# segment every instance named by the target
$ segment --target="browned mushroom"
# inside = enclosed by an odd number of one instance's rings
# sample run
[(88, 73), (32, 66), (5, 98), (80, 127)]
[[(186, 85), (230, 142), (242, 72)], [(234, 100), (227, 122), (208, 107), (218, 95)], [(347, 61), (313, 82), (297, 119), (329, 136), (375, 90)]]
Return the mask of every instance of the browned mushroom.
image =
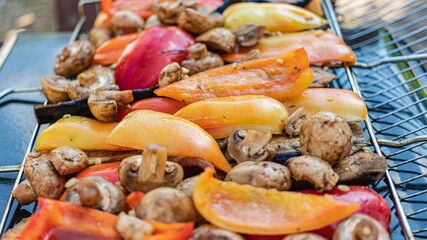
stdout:
[(113, 34), (112, 33), (110, 29), (110, 28), (103, 26), (98, 26), (100, 27), (95, 27), (90, 30), (89, 33), (89, 39), (91, 42), (95, 47), (96, 48), (100, 47), (101, 45), (111, 39)]
[(369, 185), (375, 182), (384, 176), (387, 168), (387, 163), (386, 159), (382, 157), (377, 154), (370, 152), (359, 151), (353, 154), (341, 161), (334, 167), (334, 171), (339, 175), (339, 182), (345, 184)]
[(166, 148), (156, 144), (149, 144), (146, 148), (141, 156), (135, 156), (124, 159), (118, 169), (118, 173), (121, 184), (128, 192), (137, 191), (141, 191), (145, 193), (153, 189), (163, 186), (175, 187), (183, 178), (183, 169), (179, 164), (171, 162), (167, 162), (167, 153)]
[(205, 224), (193, 230), (192, 234), (189, 239), (190, 240), (244, 240), (244, 238), (240, 235), (236, 233), (223, 229), (214, 226), (209, 224)]
[(121, 10), (114, 14), (114, 15), (111, 19), (111, 25), (114, 32), (116, 36), (119, 35), (123, 35), (138, 32), (142, 30), (144, 26), (144, 20), (137, 14), (132, 11), (128, 10)]
[(155, 15), (157, 15), (159, 21), (164, 24), (169, 25), (176, 25), (177, 23), (178, 17), (186, 8), (197, 9), (197, 2), (193, 0), (190, 0), (186, 1), (170, 1), (158, 2), (154, 2), (152, 6), (152, 10)]
[(253, 186), (258, 187), (269, 189), (276, 189), (279, 191), (286, 191), (290, 189), (291, 185), (291, 174), (288, 168), (280, 164), (272, 162), (257, 162), (248, 161), (239, 164), (231, 169), (227, 174), (225, 181), (232, 181), (241, 184), (248, 184)]
[(177, 22), (179, 27), (193, 34), (200, 34), (205, 32), (216, 27), (222, 26), (224, 22), (223, 16), (221, 14), (217, 13), (206, 14), (206, 13), (189, 8), (187, 8), (183, 11), (182, 11), (178, 17)]
[(236, 42), (236, 36), (229, 30), (225, 28), (221, 27), (217, 27), (210, 30), (200, 35), (196, 38), (196, 41), (204, 43), (208, 46), (213, 49), (222, 51), (230, 53), (230, 52), (234, 51), (235, 46)]
[(98, 89), (90, 93), (88, 100), (88, 105), (90, 110), (94, 117), (100, 121), (107, 122), (112, 122), (116, 121), (116, 118), (118, 110), (130, 108), (130, 104), (133, 100), (133, 95), (131, 90), (121, 91), (106, 91), (103, 89)]
[(27, 225), (30, 219), (30, 217), (28, 217), (21, 220), (21, 221), (12, 228), (8, 230), (1, 236), (1, 240), (18, 240), (19, 238), (20, 237), (14, 238), (11, 237), (17, 237), (15, 236), (20, 234), (19, 233), (23, 231)]
[(171, 158), (170, 161), (178, 163), (183, 169), (184, 173), (184, 178), (187, 178), (192, 177), (198, 175), (204, 171), (204, 169), (209, 167), (213, 169), (214, 169), (214, 166), (210, 163), (202, 159), (195, 157), (174, 157), (176, 158)]
[(154, 231), (154, 227), (151, 224), (136, 217), (125, 214), (127, 213), (121, 212), (115, 226), (116, 229), (120, 234), (124, 240), (140, 240), (144, 238), (145, 237), (152, 235)]
[(237, 40), (240, 45), (244, 47), (251, 47), (257, 44), (263, 36), (264, 34), (265, 27), (266, 26), (262, 25), (246, 24), (248, 25), (240, 26), (239, 28), (235, 33), (236, 37), (237, 35)]
[(79, 40), (72, 43), (63, 48), (59, 54), (57, 55), (57, 59), (54, 66), (55, 74), (63, 76), (68, 78), (74, 76), (89, 67), (95, 52), (95, 49), (91, 42), (87, 40)]
[(24, 169), (25, 175), (31, 187), (35, 194), (39, 197), (54, 199), (59, 199), (65, 189), (65, 177), (60, 175), (56, 170), (53, 164), (48, 159), (48, 158), (37, 152), (32, 152), (27, 155), (25, 164)]
[(146, 220), (153, 220), (162, 222), (166, 223), (189, 222), (194, 222), (196, 217), (196, 213), (191, 200), (184, 193), (179, 190), (173, 188), (165, 187), (160, 187), (149, 192), (143, 197), (136, 208), (136, 215), (140, 218)]
[(252, 60), (261, 59), (262, 57), (261, 53), (260, 53), (259, 49), (254, 49), (250, 51), (245, 55), (235, 62), (238, 62), (236, 63)]
[(228, 152), (233, 159), (238, 163), (249, 161), (268, 161), (274, 158), (275, 154), (275, 150), (272, 148), (266, 147), (272, 137), (271, 132), (259, 132), (252, 130), (250, 130), (247, 132), (241, 129), (236, 129), (231, 134), (228, 139), (227, 148)]
[(28, 181), (29, 180), (23, 180), (12, 192), (12, 194), (21, 205), (27, 205), (37, 200), (37, 196), (34, 191), (33, 191), (31, 186)]
[(111, 68), (100, 66), (102, 65), (97, 65), (91, 67), (85, 71), (84, 71), (77, 76), (77, 81), (72, 81), (67, 88), (67, 92), (70, 99), (74, 100), (79, 99), (85, 97), (89, 97), (89, 94), (96, 89), (102, 87), (110, 86), (115, 84), (114, 72)]
[(349, 240), (389, 240), (391, 239), (386, 229), (376, 220), (366, 215), (360, 214), (355, 214), (340, 223), (339, 223), (333, 235), (333, 240), (340, 240), (344, 239)]
[(338, 79), (338, 77), (334, 74), (330, 72), (329, 72), (327, 67), (319, 67), (311, 66), (311, 68), (313, 72), (313, 78), (312, 82), (309, 87), (312, 88), (320, 88), (325, 87), (333, 80)]
[(314, 186), (317, 191), (321, 192), (330, 190), (337, 184), (338, 180), (338, 174), (334, 172), (332, 168), (329, 163), (320, 159), (316, 157), (310, 156), (300, 156), (289, 159), (286, 163), (291, 173), (293, 179), (297, 181), (306, 181), (310, 183)]
[(71, 81), (67, 80), (67, 79), (61, 76), (46, 76), (41, 79), (41, 83), (43, 92), (45, 96), (50, 103), (55, 103), (67, 101), (70, 99), (67, 93), (67, 88)]
[(189, 70), (188, 75), (193, 75), (200, 72), (213, 68), (218, 67), (224, 65), (222, 58), (217, 54), (212, 53), (207, 51), (206, 45), (201, 43), (197, 43), (192, 45), (188, 48), (188, 57), (181, 64), (181, 66)]
[(162, 87), (173, 83), (181, 80), (187, 77), (188, 69), (184, 68), (181, 68), (181, 67), (176, 61), (165, 66), (162, 70), (159, 75), (158, 81), (159, 87)]
[(326, 239), (319, 235), (312, 233), (302, 233), (300, 234), (295, 234), (287, 236), (281, 240), (326, 240)]
[(114, 184), (102, 177), (98, 176), (90, 176), (77, 180), (75, 184), (66, 191), (64, 195), (63, 201), (68, 202), (75, 204), (97, 209), (107, 212), (111, 213), (116, 214), (124, 210), (125, 204), (125, 197), (122, 190), (118, 186)]
[(317, 157), (328, 162), (332, 165), (336, 164), (341, 160), (347, 157), (352, 147), (352, 133), (350, 128), (346, 121), (339, 116), (331, 112), (320, 112), (308, 118), (301, 126), (299, 139), (301, 147), (301, 151), (303, 155), (309, 155)]
[(159, 17), (155, 14), (153, 14), (146, 20), (145, 25), (144, 29), (145, 27), (145, 29), (155, 26), (165, 27), (167, 25), (162, 24), (158, 18)]
[(287, 134), (291, 137), (295, 137), (299, 136), (300, 133), (300, 129), (302, 125), (306, 120), (309, 116), (307, 111), (303, 108), (304, 107), (298, 109), (293, 113), (291, 114), (285, 123), (285, 130)]
[(81, 150), (73, 147), (66, 146), (62, 146), (55, 149), (51, 152), (50, 156), (50, 160), (53, 164), (58, 172), (62, 175), (66, 175), (78, 172), (84, 169), (88, 166), (88, 158), (86, 154)]

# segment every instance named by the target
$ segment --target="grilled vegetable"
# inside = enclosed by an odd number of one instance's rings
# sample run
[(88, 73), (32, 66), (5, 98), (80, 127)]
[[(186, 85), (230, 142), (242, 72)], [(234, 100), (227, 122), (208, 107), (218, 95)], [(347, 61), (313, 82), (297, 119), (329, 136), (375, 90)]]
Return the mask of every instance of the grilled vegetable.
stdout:
[(131, 33), (133, 34), (129, 34), (118, 36), (109, 40), (105, 42), (100, 46), (96, 49), (95, 54), (92, 61), (92, 65), (100, 64), (105, 65), (109, 65), (117, 62), (127, 45), (134, 41), (137, 38), (138, 34), (136, 33)]
[(78, 173), (74, 178), (79, 179), (91, 176), (99, 176), (103, 177), (109, 181), (113, 183), (115, 183), (119, 181), (118, 172), (118, 167), (120, 166), (121, 162), (114, 162), (110, 163), (105, 163), (97, 165), (91, 166)]
[(72, 43), (63, 48), (59, 54), (58, 53), (57, 59), (55, 63), (54, 68), (56, 74), (62, 76), (69, 78), (74, 76), (89, 67), (91, 62), (94, 55), (95, 49), (93, 45), (89, 41), (85, 40), (79, 40)]
[(134, 111), (141, 110), (151, 110), (170, 114), (174, 114), (186, 105), (186, 104), (177, 101), (172, 99), (166, 98), (155, 97), (153, 98), (149, 98), (140, 100), (135, 102), (131, 104), (131, 108), (127, 110), (120, 110), (117, 114), (117, 121), (119, 122), (128, 114)]

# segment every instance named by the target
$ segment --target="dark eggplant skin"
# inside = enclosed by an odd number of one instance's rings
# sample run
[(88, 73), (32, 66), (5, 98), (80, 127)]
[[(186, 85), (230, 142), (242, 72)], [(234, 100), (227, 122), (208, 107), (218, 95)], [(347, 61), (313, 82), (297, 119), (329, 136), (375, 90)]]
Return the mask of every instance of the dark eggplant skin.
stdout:
[[(215, 12), (222, 13), (224, 10), (235, 3), (242, 2), (244, 1), (238, 0), (225, 0), (223, 4), (216, 9)], [(300, 7), (304, 7), (312, 0), (296, 0), (289, 4), (295, 5)], [(246, 0), (243, 2), (251, 2), (266, 3), (264, 2), (271, 3), (285, 3), (278, 0)]]
[[(75, 100), (56, 104), (48, 105), (35, 105), (34, 110), (35, 114), (38, 124), (52, 123), (58, 120), (67, 114), (73, 115), (77, 115), (87, 117), (93, 117), (90, 111), (87, 100), (88, 100), (88, 97)], [(132, 90), (134, 102), (139, 100), (148, 98), (155, 97), (154, 90), (158, 88), (156, 85), (155, 87), (147, 89)]]

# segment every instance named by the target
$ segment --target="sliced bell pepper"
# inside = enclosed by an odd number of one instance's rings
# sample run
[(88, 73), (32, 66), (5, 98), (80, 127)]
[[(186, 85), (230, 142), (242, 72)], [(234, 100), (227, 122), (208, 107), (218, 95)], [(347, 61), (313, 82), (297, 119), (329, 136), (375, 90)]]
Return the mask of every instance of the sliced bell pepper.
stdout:
[(217, 226), (232, 231), (249, 234), (276, 235), (303, 232), (320, 228), (342, 219), (358, 209), (360, 205), (347, 202), (330, 199), (313, 195), (259, 188), (248, 185), (242, 185), (232, 182), (223, 182), (213, 177), (213, 169), (208, 168), (199, 176), (194, 188), (193, 197), (195, 205), (200, 214), (208, 221)]
[(288, 98), (297, 96), (309, 86), (312, 80), (313, 74), (308, 62), (307, 54), (304, 49), (300, 48), (275, 58), (271, 58), (247, 61), (235, 64), (231, 64), (216, 68), (191, 76), (188, 78), (174, 83), (158, 89), (153, 92), (159, 96), (166, 96), (186, 103), (190, 103), (205, 99), (223, 97), (242, 95), (265, 95), (276, 99), (280, 101)]
[(126, 201), (125, 199), (127, 213), (130, 210), (135, 210), (138, 205), (141, 199), (143, 198), (144, 194), (143, 192), (137, 191), (136, 192), (132, 192), (126, 196)]
[(117, 84), (121, 90), (125, 90), (144, 89), (152, 87), (156, 85), (158, 81), (158, 76), (163, 68), (170, 63), (175, 62), (181, 63), (187, 57), (187, 52), (182, 50), (187, 48), (196, 42), (193, 37), (178, 27), (171, 26), (169, 27), (152, 27), (141, 32), (135, 41), (127, 45), (118, 62), (115, 72), (115, 79)]
[(263, 25), (265, 26), (267, 31), (280, 31), (285, 33), (290, 32), (295, 32), (315, 28), (328, 23), (326, 20), (311, 12), (300, 7), (285, 3), (264, 3), (245, 2), (233, 4), (223, 12), (224, 21), (224, 26), (235, 32), (240, 27), (248, 24)]
[(288, 116), (286, 108), (278, 101), (269, 97), (258, 95), (250, 95), (246, 96), (242, 96), (218, 98), (201, 101), (190, 104), (178, 111), (175, 115), (188, 120), (198, 125), (210, 134), (213, 138), (218, 139), (228, 137), (236, 128), (240, 128), (246, 131), (250, 129), (258, 131), (269, 131), (273, 134), (281, 134)]
[(149, 98), (140, 100), (131, 104), (131, 108), (129, 109), (123, 110), (119, 110), (117, 114), (117, 120), (118, 122), (122, 120), (125, 116), (131, 112), (138, 110), (151, 110), (170, 114), (174, 114), (179, 110), (185, 106), (186, 106), (186, 104), (175, 100), (173, 99), (157, 97), (153, 97), (155, 98)]
[(106, 27), (110, 28), (111, 26), (110, 18), (109, 17), (107, 13), (100, 11), (102, 12), (99, 12), (94, 22), (94, 27)]
[(102, 11), (106, 13), (111, 17), (115, 15), (115, 13), (116, 13), (122, 10), (129, 10), (134, 12), (140, 16), (141, 18), (146, 19), (150, 16), (152, 15), (151, 8), (152, 4), (155, 0), (114, 0), (116, 1), (110, 0), (102, 0), (101, 3)]
[(46, 239), (118, 239), (116, 240), (122, 239), (120, 235), (115, 229), (115, 225), (118, 217), (115, 215), (90, 208), (80, 206), (65, 202), (42, 198), (38, 198), (38, 202), (40, 209), (31, 218), (28, 224), (21, 234), (20, 239), (23, 240)]
[(154, 228), (154, 235), (152, 236), (148, 236), (140, 240), (187, 240), (191, 235), (194, 228), (194, 223), (191, 222), (187, 223), (174, 223), (170, 224), (147, 220)]
[(119, 181), (118, 172), (118, 166), (119, 168), (121, 162), (120, 161), (118, 162), (104, 163), (102, 164), (91, 166), (83, 170), (76, 175), (75, 178), (79, 179), (90, 176), (101, 176), (105, 178), (109, 181), (113, 183), (115, 183)]
[(318, 15), (323, 17), (324, 16), (324, 12), (323, 12), (321, 4), (321, 0), (311, 0), (304, 8)]
[(215, 140), (201, 128), (195, 124), (185, 119), (168, 114), (147, 110), (139, 110), (133, 112), (128, 115), (118, 124), (107, 138), (107, 143), (127, 147), (144, 150), (148, 144), (155, 143), (166, 147), (168, 155), (177, 156), (182, 156), (197, 157), (209, 162), (219, 169), (228, 172), (231, 168), (221, 151)]
[(96, 120), (79, 116), (68, 116), (70, 117), (65, 117), (59, 120), (48, 127), (41, 133), (37, 139), (35, 149), (36, 151), (53, 149), (62, 146), (69, 146), (78, 148), (82, 150), (104, 150), (121, 151), (129, 150), (131, 149), (105, 143), (106, 138), (117, 124), (118, 123), (106, 123)]
[(224, 61), (229, 62), (237, 61), (251, 50), (256, 49), (260, 51), (263, 58), (274, 57), (290, 51), (297, 48), (305, 48), (309, 58), (310, 64), (333, 62), (345, 62), (352, 63), (356, 62), (356, 57), (353, 51), (337, 36), (327, 31), (319, 30), (314, 30), (312, 31), (307, 31), (296, 33), (290, 33), (274, 36), (262, 38), (258, 44), (250, 48), (240, 48), (237, 52), (222, 54)]
[(109, 65), (117, 62), (127, 45), (134, 41), (137, 37), (139, 33), (132, 33), (134, 34), (130, 34), (118, 36), (111, 39), (106, 42), (96, 49), (96, 51), (92, 61), (92, 65), (100, 64), (103, 65)]
[(309, 88), (296, 97), (288, 99), (282, 102), (287, 108), (290, 114), (292, 113), (302, 106), (310, 113), (317, 113), (321, 111), (329, 111), (339, 115), (345, 119), (351, 121), (361, 121), (365, 119), (367, 115), (367, 109), (365, 103), (360, 96), (353, 92), (345, 89), (321, 88)]
[[(360, 204), (360, 208), (356, 211), (352, 213), (352, 215), (358, 213), (367, 215), (375, 219), (382, 224), (384, 228), (391, 232), (390, 225), (391, 217), (391, 213), (390, 208), (385, 199), (373, 190), (367, 187), (363, 186), (348, 186), (348, 191), (344, 191), (337, 187), (328, 192), (320, 193), (313, 189), (299, 191), (308, 194), (323, 195), (327, 194), (337, 200), (345, 201)], [(334, 232), (339, 222), (337, 222), (314, 231), (316, 233), (323, 236), (328, 239), (331, 239)]]

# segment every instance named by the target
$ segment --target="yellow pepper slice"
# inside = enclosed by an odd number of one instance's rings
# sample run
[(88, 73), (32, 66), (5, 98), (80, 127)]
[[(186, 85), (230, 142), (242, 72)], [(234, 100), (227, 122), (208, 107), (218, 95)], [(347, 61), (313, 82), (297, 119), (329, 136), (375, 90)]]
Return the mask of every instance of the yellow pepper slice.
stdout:
[(344, 218), (358, 209), (360, 205), (332, 199), (320, 196), (293, 192), (280, 191), (255, 187), (248, 185), (242, 185), (232, 182), (225, 182), (218, 180), (213, 177), (213, 170), (209, 168), (199, 176), (194, 188), (193, 197), (195, 205), (200, 214), (207, 220), (215, 225), (228, 230), (241, 233), (263, 235), (278, 235), (295, 233), (309, 231), (323, 227), (340, 220)]
[(278, 101), (272, 98), (260, 95), (249, 95), (247, 96), (241, 96), (218, 98), (201, 101), (190, 104), (178, 111), (175, 115), (193, 122), (201, 127), (216, 139), (228, 137), (232, 133), (234, 129), (239, 128), (246, 130), (252, 129), (258, 131), (269, 131), (273, 134), (281, 134), (288, 115), (286, 108)]
[(139, 110), (129, 114), (116, 126), (107, 139), (107, 143), (137, 149), (145, 149), (148, 144), (155, 143), (166, 147), (168, 155), (177, 156), (181, 156), (198, 157), (211, 163), (218, 169), (228, 172), (231, 168), (221, 151), (217, 143), (210, 135), (197, 125), (185, 119), (173, 115), (147, 110)]
[(285, 3), (259, 3), (246, 2), (242, 3), (237, 3), (230, 6), (222, 13), (225, 21), (224, 26), (235, 32), (240, 26), (249, 24), (264, 25), (268, 31), (294, 32), (315, 28), (327, 23), (327, 21), (321, 17), (303, 8)]

